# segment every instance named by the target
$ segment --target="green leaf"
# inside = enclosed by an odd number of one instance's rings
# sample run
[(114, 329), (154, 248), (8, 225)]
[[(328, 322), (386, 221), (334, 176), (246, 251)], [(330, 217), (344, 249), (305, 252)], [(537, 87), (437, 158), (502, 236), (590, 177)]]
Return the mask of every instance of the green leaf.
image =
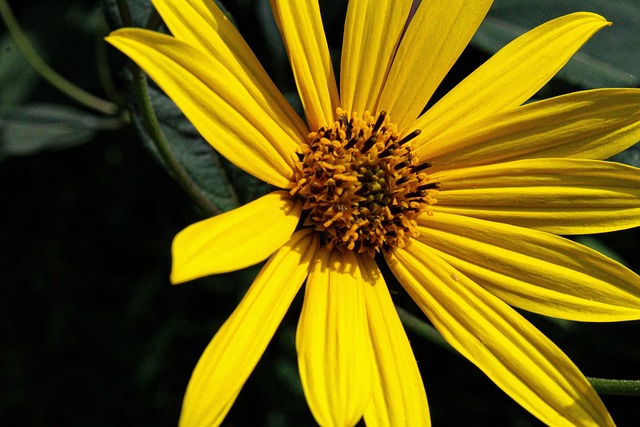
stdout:
[(105, 17), (101, 8), (95, 7), (95, 4), (87, 3), (73, 3), (65, 13), (63, 19), (63, 24), (74, 30), (79, 31), (86, 34), (98, 36), (104, 36), (105, 32)]
[(472, 40), (473, 45), (492, 54), (521, 34), (547, 21), (572, 12), (587, 11), (600, 14), (613, 23), (612, 27), (601, 30), (578, 52), (555, 77), (584, 88), (609, 87), (634, 87), (640, 85), (640, 45), (638, 41), (639, 33), (637, 24), (640, 20), (640, 2), (636, 0), (566, 0), (562, 1), (552, 0), (540, 0), (533, 2), (529, 0), (496, 0), (489, 14)]
[(114, 129), (120, 126), (120, 120), (115, 118), (96, 116), (68, 106), (41, 103), (15, 107), (4, 106), (0, 110), (0, 159), (9, 156), (24, 156), (47, 150), (61, 150), (82, 144), (91, 140), (99, 130)]
[[(199, 134), (173, 102), (163, 93), (150, 85), (149, 90), (151, 100), (162, 130), (170, 146), (172, 152), (194, 182), (200, 187), (207, 198), (222, 211), (227, 211), (267, 193), (267, 185), (233, 166), (215, 151)], [(135, 109), (133, 115), (134, 122), (143, 137), (146, 146), (154, 152), (159, 160), (164, 164), (153, 142), (142, 125), (142, 118)]]
[[(268, 191), (267, 185), (234, 166), (216, 152), (212, 148), (198, 133), (173, 102), (162, 92), (150, 85), (149, 96), (162, 130), (173, 154), (208, 200), (221, 211), (227, 211), (263, 195)], [(153, 152), (162, 165), (166, 166), (153, 141), (143, 125), (143, 118), (133, 102), (130, 107), (133, 122), (142, 137), (145, 146)], [(136, 26), (144, 26), (153, 10), (149, 0), (129, 0), (128, 4)], [(115, 0), (101, 0), (109, 25), (113, 28), (119, 28), (123, 26)], [(170, 172), (170, 168), (165, 168)]]
[(5, 105), (18, 105), (28, 99), (32, 92), (38, 79), (36, 72), (29, 64), (17, 47), (12, 38), (5, 34), (0, 40), (0, 104)]
[[(127, 3), (134, 22), (136, 27), (144, 27), (153, 9), (153, 6), (150, 0), (127, 0)], [(124, 26), (119, 13), (116, 0), (102, 0), (102, 6), (106, 18), (111, 29), (116, 29)]]

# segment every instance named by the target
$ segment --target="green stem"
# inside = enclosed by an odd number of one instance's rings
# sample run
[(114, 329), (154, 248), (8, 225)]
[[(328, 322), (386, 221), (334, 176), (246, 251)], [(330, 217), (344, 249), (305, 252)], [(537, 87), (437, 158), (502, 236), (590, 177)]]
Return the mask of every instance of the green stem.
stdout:
[[(162, 131), (149, 96), (147, 80), (144, 72), (136, 65), (131, 62), (131, 68), (135, 95), (143, 120), (145, 128), (166, 165), (180, 185), (183, 189), (204, 213), (212, 216), (218, 214), (219, 210), (205, 197), (201, 189), (191, 178), (171, 151), (168, 143)], [(133, 26), (133, 21), (126, 0), (118, 0), (117, 3), (124, 26)]]
[[(403, 309), (396, 306), (400, 318), (405, 328), (418, 336), (427, 340), (450, 352), (460, 355), (440, 334), (434, 327)], [(640, 396), (640, 380), (621, 380), (586, 377), (599, 395)]]
[(16, 44), (18, 48), (32, 67), (48, 82), (66, 95), (83, 105), (106, 115), (115, 115), (118, 111), (117, 106), (113, 103), (95, 96), (85, 91), (64, 78), (45, 63), (35, 50), (20, 27), (13, 13), (6, 0), (0, 0), (0, 14), (9, 32)]
[(119, 106), (124, 104), (124, 100), (122, 96), (117, 90), (110, 71), (108, 45), (102, 38), (97, 39), (96, 48), (96, 62), (98, 78), (101, 84), (102, 89), (109, 99), (115, 100)]
[(633, 396), (640, 396), (640, 380), (619, 380), (588, 377), (587, 378), (597, 392), (602, 395), (610, 395)]

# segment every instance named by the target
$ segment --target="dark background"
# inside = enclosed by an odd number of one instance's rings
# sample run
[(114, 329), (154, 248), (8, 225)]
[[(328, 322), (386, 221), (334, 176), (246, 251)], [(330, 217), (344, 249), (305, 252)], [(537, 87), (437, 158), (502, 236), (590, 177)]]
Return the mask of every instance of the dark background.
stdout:
[[(258, 268), (175, 286), (169, 285), (170, 245), (174, 234), (202, 216), (149, 151), (144, 148), (134, 128), (124, 122), (92, 127), (87, 137), (77, 125), (67, 127), (51, 118), (71, 107), (75, 118), (88, 113), (34, 75), (9, 43), (4, 28), (0, 58), (0, 93), (2, 117), (0, 123), (0, 274), (0, 425), (33, 426), (54, 425), (77, 426), (176, 425), (184, 390), (200, 353), (242, 296)], [(129, 102), (123, 58), (101, 45), (108, 26), (102, 18), (106, 2), (71, 0), (44, 2), (32, 0), (10, 2), (21, 24), (47, 62), (68, 79), (91, 92), (127, 106)], [(466, 360), (409, 333), (422, 372), (435, 426), (530, 426), (541, 425)], [(300, 302), (298, 298), (227, 418), (224, 425), (298, 426), (314, 424), (303, 397), (297, 374), (294, 339)], [(586, 375), (613, 378), (640, 379), (640, 323), (582, 324), (526, 315), (574, 360)], [(293, 87), (282, 50), (264, 14), (265, 1), (223, 2), (284, 92), (292, 93)], [(635, 271), (639, 271), (638, 229), (601, 236), (590, 242), (605, 251), (614, 251)], [(634, 426), (638, 416), (638, 397), (604, 396), (605, 403), (620, 426)], [(488, 57), (488, 53), (473, 46), (467, 50), (439, 92), (443, 92)], [(339, 52), (344, 2), (335, 2), (324, 10), (331, 47)], [(17, 114), (32, 132), (64, 135), (45, 142), (22, 129), (23, 141), (9, 140), (8, 126)], [(541, 93), (546, 96), (582, 88), (575, 81), (557, 80)], [(389, 283), (399, 304), (415, 313), (415, 308), (396, 283)], [(46, 112), (30, 123), (20, 114), (35, 105), (46, 105)], [(99, 76), (105, 64), (100, 59), (107, 58), (115, 89)]]

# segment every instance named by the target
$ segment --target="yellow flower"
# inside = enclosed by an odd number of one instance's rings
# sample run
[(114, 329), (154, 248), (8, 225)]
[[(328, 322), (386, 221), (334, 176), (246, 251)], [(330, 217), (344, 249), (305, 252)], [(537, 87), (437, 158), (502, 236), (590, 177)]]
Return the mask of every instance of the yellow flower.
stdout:
[(363, 417), (368, 425), (429, 425), (428, 406), (418, 368), (377, 263), (386, 262), (404, 288), (444, 337), (514, 399), (543, 422), (553, 425), (613, 425), (612, 419), (590, 384), (563, 352), (509, 306), (579, 322), (640, 319), (640, 277), (614, 261), (556, 234), (598, 233), (640, 225), (640, 170), (604, 160), (640, 140), (640, 90), (612, 89), (584, 91), (524, 105), (596, 31), (610, 24), (597, 14), (575, 13), (547, 22), (511, 42), (423, 114), (423, 108), (471, 38), (490, 6), (491, 1), (423, 1), (407, 26), (412, 0), (353, 0), (349, 2), (341, 61), (340, 94), (334, 75), (317, 1), (272, 0), (273, 12), (284, 39), (306, 117), (306, 125), (286, 102), (237, 31), (211, 0), (153, 0), (173, 36), (136, 29), (115, 31), (107, 40), (139, 64), (177, 104), (206, 140), (232, 163), (279, 189), (240, 208), (189, 226), (174, 239), (172, 283), (179, 283), (203, 276), (237, 270), (269, 259), (237, 308), (215, 336), (194, 371), (184, 399), (181, 426), (220, 424), (261, 356), (297, 292), (306, 280), (304, 302), (297, 332), (298, 363), (304, 391), (314, 417), (322, 425), (348, 426)]

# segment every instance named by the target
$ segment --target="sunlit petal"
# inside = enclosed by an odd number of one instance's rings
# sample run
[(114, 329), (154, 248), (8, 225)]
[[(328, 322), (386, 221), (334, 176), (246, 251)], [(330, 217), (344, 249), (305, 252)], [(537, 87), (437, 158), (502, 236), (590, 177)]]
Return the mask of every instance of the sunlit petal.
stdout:
[(433, 1), (422, 1), (403, 37), (381, 97), (378, 111), (385, 110), (390, 113), (394, 121), (400, 129), (407, 129), (419, 115), (436, 89), (468, 43), (486, 14), (492, 2), (491, 0), (431, 0)]
[(600, 16), (591, 13), (581, 12), (558, 18), (543, 24), (517, 38), (494, 55), (484, 64), (454, 88), (417, 120), (412, 127), (422, 129), (422, 134), (415, 141), (416, 148), (426, 143), (435, 136), (457, 126), (523, 103), (536, 93), (571, 57), (595, 32), (610, 24)]
[(451, 132), (445, 131), (432, 139), (419, 150), (420, 157), (432, 162), (434, 170), (445, 168), (459, 168), (529, 158), (571, 157), (576, 158), (606, 159), (640, 141), (640, 89), (599, 89), (573, 93), (513, 108), (457, 127)]
[(405, 332), (399, 319), (383, 277), (374, 260), (365, 255), (359, 257), (360, 269), (363, 275), (363, 284), (369, 327), (374, 350), (375, 371), (372, 375), (373, 383), (373, 397), (364, 414), (366, 425), (371, 426), (430, 426), (429, 411), (425, 391), (418, 367)]
[(406, 24), (412, 1), (408, 0), (351, 0), (348, 5), (342, 52), (340, 81), (342, 108), (349, 114), (354, 111), (361, 113), (365, 111), (376, 112), (375, 108), (401, 36)]
[(419, 221), (420, 241), (432, 248), (440, 257), (491, 292), (511, 305), (549, 316), (581, 321), (612, 321), (640, 319), (640, 276), (614, 261), (584, 246), (560, 237), (539, 231), (438, 212), (434, 216), (424, 217)]
[(186, 0), (178, 2), (171, 0), (152, 0), (174, 37), (194, 46), (199, 46), (206, 52), (224, 64), (263, 109), (278, 117), (280, 125), (294, 141), (304, 141), (308, 132), (307, 128), (272, 81), (252, 51), (234, 26), (213, 1), (207, 0)]
[(295, 234), (288, 243), (275, 253), (259, 274), (236, 309), (219, 330), (202, 355), (191, 377), (184, 400), (180, 422), (181, 427), (211, 426), (220, 424), (236, 398), (245, 382), (259, 360), (292, 301), (308, 274), (310, 263), (318, 248), (318, 239), (311, 233), (305, 230)]
[(272, 9), (287, 48), (292, 69), (303, 105), (308, 124), (311, 130), (333, 123), (336, 109), (339, 105), (337, 86), (317, 0), (271, 0)]
[(150, 31), (134, 29), (120, 29), (105, 39), (139, 64), (172, 99), (201, 134), (217, 151), (234, 164), (262, 180), (285, 189), (292, 177), (296, 149), (300, 144), (283, 130), (280, 124), (281, 119), (288, 122), (288, 117), (279, 117), (261, 107), (243, 85), (224, 64), (199, 49), (168, 36)]
[(548, 425), (559, 426), (614, 426), (613, 421), (593, 388), (568, 357), (540, 332), (512, 309), (441, 259), (424, 245), (414, 242), (404, 250), (400, 249), (386, 258), (393, 272), (414, 300), (449, 343), (468, 359), (474, 363), (502, 389), (522, 406)]
[(293, 233), (301, 215), (301, 203), (293, 201), (285, 191), (276, 191), (236, 209), (193, 224), (183, 230), (175, 237), (172, 248), (173, 262), (171, 277), (172, 283), (180, 283), (204, 276), (238, 270), (262, 261), (288, 241)]
[(323, 247), (312, 265), (305, 293), (305, 297), (297, 332), (298, 363), (304, 392), (316, 421), (322, 426), (354, 426), (362, 416), (371, 398), (373, 361), (372, 346), (369, 334), (363, 287), (371, 284), (364, 284), (356, 257), (351, 251), (340, 252), (336, 250), (332, 252)]
[(438, 204), (433, 207), (433, 211), (453, 213), (547, 231), (558, 234), (577, 234), (606, 232), (640, 226), (640, 169), (616, 163), (579, 159), (547, 159), (543, 161), (531, 159), (461, 169), (443, 170), (432, 175), (432, 179), (441, 183), (438, 196)]

